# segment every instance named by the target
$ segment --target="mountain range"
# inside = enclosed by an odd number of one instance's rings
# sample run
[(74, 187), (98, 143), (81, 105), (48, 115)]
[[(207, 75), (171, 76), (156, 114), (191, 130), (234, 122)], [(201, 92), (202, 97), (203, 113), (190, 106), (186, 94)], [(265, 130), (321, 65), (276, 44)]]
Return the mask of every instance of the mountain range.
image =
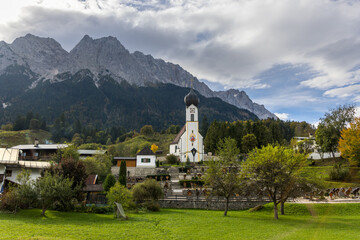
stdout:
[[(0, 93), (0, 113), (2, 117), (1, 123), (13, 118), (16, 114), (20, 114), (27, 110), (32, 110), (43, 113), (48, 121), (53, 121), (60, 111), (70, 112), (79, 107), (71, 105), (77, 102), (82, 105), (86, 102), (79, 98), (76, 93), (64, 87), (76, 89), (82, 97), (96, 99), (105, 103), (93, 102), (98, 107), (98, 111), (105, 112), (107, 121), (101, 120), (109, 125), (109, 118), (120, 117), (113, 113), (109, 114), (107, 107), (115, 104), (120, 105), (124, 103), (124, 99), (113, 98), (117, 93), (112, 91), (105, 94), (103, 84), (112, 84), (112, 89), (117, 89), (124, 94), (124, 89), (130, 90), (134, 93), (129, 98), (137, 97), (136, 103), (145, 105), (149, 99), (138, 100), (147, 95), (142, 91), (146, 89), (151, 92), (162, 90), (158, 93), (157, 101), (165, 101), (162, 96), (167, 95), (164, 91), (175, 88), (177, 93), (185, 94), (187, 90), (180, 89), (190, 87), (190, 79), (193, 79), (193, 88), (201, 95), (210, 120), (234, 120), (278, 118), (263, 106), (252, 102), (245, 92), (233, 89), (225, 91), (213, 91), (205, 84), (178, 65), (138, 52), (130, 53), (115, 37), (106, 37), (98, 39), (93, 39), (86, 34), (81, 40), (70, 52), (65, 51), (58, 42), (51, 38), (38, 37), (28, 33), (26, 36), (17, 38), (10, 44), (0, 41), (0, 82), (1, 86)], [(57, 105), (61, 105), (65, 107), (53, 106), (42, 106), (46, 103), (52, 103), (57, 96)], [(65, 99), (73, 99), (66, 108)], [(60, 94), (56, 89), (61, 89), (65, 93), (74, 95)], [(141, 112), (147, 111), (154, 114), (155, 108), (150, 111), (145, 108)], [(225, 102), (237, 108), (225, 107)], [(93, 89), (85, 94), (84, 89)], [(216, 106), (210, 106), (208, 102), (212, 102)], [(178, 87), (170, 87), (169, 83)], [(77, 89), (80, 85), (84, 88)], [(173, 96), (167, 96), (172, 100)], [(105, 95), (106, 99), (100, 96)], [(218, 101), (213, 98), (220, 98)], [(143, 90), (134, 90), (139, 88)], [(163, 112), (162, 116), (167, 113)]]
[(77, 45), (69, 52), (63, 49), (59, 43), (51, 38), (43, 38), (35, 36), (31, 34), (27, 34), (26, 36), (17, 38), (10, 45), (1, 40), (0, 44), (0, 75), (9, 65), (20, 65), (28, 67), (31, 71), (37, 75), (37, 79), (41, 81), (45, 80), (56, 81), (56, 74), (67, 72), (74, 73), (83, 69), (88, 69), (98, 78), (103, 75), (110, 75), (119, 82), (125, 79), (130, 84), (138, 86), (144, 86), (149, 83), (168, 83), (183, 87), (190, 87), (190, 79), (194, 79), (193, 86), (199, 93), (205, 97), (218, 97), (224, 101), (233, 105), (239, 108), (251, 111), (261, 119), (272, 118), (278, 119), (275, 115), (268, 111), (264, 106), (252, 102), (245, 92), (233, 89), (225, 91), (212, 91), (205, 83), (201, 82), (195, 77), (178, 65), (167, 62), (161, 59), (155, 59), (150, 55), (146, 55), (137, 51), (130, 53), (115, 37), (106, 37), (98, 39), (93, 39), (86, 34)]

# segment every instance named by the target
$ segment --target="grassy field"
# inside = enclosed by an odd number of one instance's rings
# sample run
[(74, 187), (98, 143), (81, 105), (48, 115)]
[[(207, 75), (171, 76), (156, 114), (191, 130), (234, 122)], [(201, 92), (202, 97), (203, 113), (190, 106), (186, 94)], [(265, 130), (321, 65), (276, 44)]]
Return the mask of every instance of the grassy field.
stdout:
[(360, 204), (313, 204), (309, 205), (295, 204), (286, 204), (286, 211), (287, 215), (283, 216), (277, 221), (273, 219), (271, 205), (267, 205), (263, 210), (255, 212), (243, 211), (230, 211), (228, 217), (223, 217), (221, 211), (164, 209), (159, 212), (138, 214), (130, 214), (129, 221), (121, 221), (114, 219), (113, 215), (104, 215), (80, 213), (67, 213), (52, 211), (47, 211), (48, 218), (40, 217), (40, 209), (24, 210), (16, 214), (0, 213), (0, 224), (1, 228), (0, 239), (258, 239), (359, 239), (360, 233), (359, 223), (360, 219)]

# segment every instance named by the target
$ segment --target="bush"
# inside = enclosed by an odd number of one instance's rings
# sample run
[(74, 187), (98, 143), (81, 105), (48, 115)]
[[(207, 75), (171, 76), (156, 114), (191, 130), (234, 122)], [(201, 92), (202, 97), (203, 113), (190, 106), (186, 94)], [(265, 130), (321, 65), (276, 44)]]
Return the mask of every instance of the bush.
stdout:
[(147, 210), (155, 212), (160, 211), (160, 207), (159, 203), (158, 203), (154, 201), (150, 201), (143, 204), (143, 205)]
[(163, 196), (163, 192), (162, 188), (158, 182), (156, 180), (152, 179), (147, 179), (142, 183), (136, 184), (132, 189), (134, 201), (138, 203), (142, 203), (146, 201), (156, 201)]
[(85, 206), (77, 205), (74, 210), (75, 212), (88, 213), (92, 213), (103, 214), (110, 213), (114, 212), (114, 206), (97, 206), (93, 204), (89, 206)]
[(177, 159), (179, 158), (172, 154), (168, 155), (166, 157), (166, 163), (171, 164), (176, 164), (179, 160)]
[(0, 209), (1, 211), (5, 211), (16, 212), (18, 208), (18, 198), (15, 190), (10, 190), (5, 192), (0, 196)]
[(123, 207), (124, 209), (128, 209), (133, 207), (134, 206), (133, 199), (131, 192), (124, 186), (122, 185), (118, 182), (116, 182), (116, 184), (112, 187), (110, 189), (106, 196), (109, 205), (112, 206), (114, 205), (114, 202), (116, 202), (120, 203)]
[(340, 181), (344, 181), (346, 179), (350, 178), (349, 170), (348, 168), (344, 168), (341, 163), (339, 164), (335, 164), (333, 168), (330, 170), (329, 175), (329, 179), (331, 180)]

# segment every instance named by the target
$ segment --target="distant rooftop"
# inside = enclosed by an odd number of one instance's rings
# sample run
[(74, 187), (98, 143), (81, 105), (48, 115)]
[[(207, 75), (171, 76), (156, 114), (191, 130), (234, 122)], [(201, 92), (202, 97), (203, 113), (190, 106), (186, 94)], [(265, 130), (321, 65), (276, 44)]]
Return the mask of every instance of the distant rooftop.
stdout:
[(69, 146), (66, 144), (40, 144), (36, 145), (32, 144), (26, 144), (22, 145), (18, 145), (11, 148), (22, 150), (55, 150), (63, 148), (67, 148)]
[(101, 155), (106, 153), (106, 150), (85, 150), (79, 149), (78, 152), (80, 155)]

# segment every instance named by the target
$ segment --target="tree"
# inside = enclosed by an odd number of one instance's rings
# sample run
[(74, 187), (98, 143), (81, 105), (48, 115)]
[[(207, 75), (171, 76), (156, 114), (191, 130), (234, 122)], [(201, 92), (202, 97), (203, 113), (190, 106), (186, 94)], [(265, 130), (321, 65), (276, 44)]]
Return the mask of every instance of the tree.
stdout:
[(350, 164), (351, 165), (355, 166), (355, 165), (359, 166), (360, 164), (360, 118), (355, 118), (354, 122), (350, 123), (350, 127), (346, 128), (341, 131), (341, 137), (339, 141), (339, 152), (340, 150), (342, 156), (348, 160)]
[(146, 136), (152, 136), (154, 135), (154, 131), (152, 126), (150, 125), (146, 125), (142, 127), (140, 131), (140, 134)]
[(244, 153), (248, 153), (249, 152), (257, 146), (257, 140), (255, 135), (253, 134), (248, 134), (242, 137), (242, 150)]
[(133, 198), (131, 193), (126, 187), (122, 185), (118, 182), (116, 182), (114, 186), (110, 188), (106, 196), (109, 205), (113, 205), (115, 201), (116, 202), (120, 203), (124, 209), (126, 209), (130, 208), (133, 204)]
[(75, 146), (77, 147), (84, 143), (84, 142), (80, 134), (79, 133), (75, 133), (73, 136), (71, 143)]
[(111, 174), (112, 159), (110, 155), (106, 154), (102, 155), (96, 155), (93, 157), (87, 157), (86, 159), (80, 160), (85, 166), (87, 176), (88, 175), (93, 174), (97, 174), (99, 178), (100, 181), (103, 181), (110, 172)]
[(179, 161), (178, 157), (172, 154), (168, 155), (166, 157), (166, 163), (171, 164), (175, 164)]
[(42, 216), (44, 216), (47, 209), (52, 206), (56, 202), (60, 202), (64, 204), (71, 202), (75, 195), (75, 191), (72, 187), (73, 181), (60, 175), (56, 174), (52, 175), (48, 172), (45, 172), (45, 175), (37, 180), (35, 185), (38, 193), (39, 200), (42, 210)]
[(209, 123), (206, 115), (205, 114), (201, 122), (200, 132), (203, 137), (204, 138), (205, 138), (209, 127)]
[(225, 205), (224, 216), (227, 216), (228, 206), (230, 197), (234, 195), (240, 188), (240, 183), (239, 172), (240, 164), (238, 160), (239, 150), (237, 147), (237, 144), (235, 140), (231, 138), (226, 138), (218, 143), (217, 155), (219, 156), (219, 160), (212, 160), (208, 162), (208, 168), (204, 177), (205, 184), (211, 188), (214, 195), (224, 197), (226, 201)]
[(157, 151), (159, 147), (155, 144), (152, 144), (151, 147), (152, 152), (156, 153), (156, 151)]
[(326, 113), (324, 118), (322, 118), (319, 124), (315, 134), (317, 144), (326, 152), (331, 152), (335, 159), (335, 152), (337, 149), (339, 140), (341, 135), (341, 131), (353, 120), (355, 113), (355, 107), (352, 105), (347, 105), (341, 106), (334, 109), (329, 113)]
[(306, 153), (304, 154), (310, 153), (314, 144), (314, 141), (310, 139), (306, 139), (302, 140), (298, 142), (297, 143), (298, 148), (300, 153)]
[(103, 188), (105, 192), (108, 192), (110, 188), (114, 186), (116, 182), (116, 180), (114, 176), (115, 175), (112, 175), (111, 173), (107, 175), (103, 184)]
[(38, 130), (40, 128), (41, 124), (41, 122), (37, 119), (31, 119), (29, 123), (29, 129), (32, 130)]
[(62, 152), (62, 158), (68, 159), (71, 158), (75, 160), (75, 161), (79, 160), (80, 155), (79, 154), (77, 150), (77, 147), (74, 145), (69, 145), (69, 146), (63, 149)]
[(163, 196), (163, 192), (162, 189), (160, 185), (156, 180), (152, 179), (147, 179), (142, 183), (136, 184), (132, 189), (133, 197), (136, 203), (142, 203), (145, 201), (156, 201)]
[(254, 190), (261, 192), (268, 196), (274, 204), (274, 218), (278, 220), (278, 204), (282, 202), (284, 203), (296, 185), (298, 177), (306, 163), (306, 156), (302, 154), (296, 153), (291, 149), (287, 149), (281, 146), (273, 146), (269, 145), (260, 149), (255, 149), (249, 153), (248, 159), (242, 164), (242, 178), (247, 180), (246, 181), (251, 185)]
[(127, 181), (126, 174), (127, 169), (126, 166), (126, 161), (124, 160), (122, 161), (121, 162), (119, 172), (119, 183), (123, 185), (124, 186), (126, 186), (126, 181), (127, 183), (126, 179)]

